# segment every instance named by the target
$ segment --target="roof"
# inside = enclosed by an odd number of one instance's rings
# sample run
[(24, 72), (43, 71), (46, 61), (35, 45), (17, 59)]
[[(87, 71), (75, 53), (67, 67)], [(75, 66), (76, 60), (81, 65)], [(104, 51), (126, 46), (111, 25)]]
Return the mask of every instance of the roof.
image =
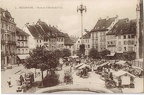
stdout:
[(16, 35), (20, 36), (18, 35), (25, 36), (31, 36), (19, 28), (17, 26), (16, 28)]
[(15, 24), (14, 19), (11, 15), (9, 11), (7, 10), (2, 9), (4, 8), (0, 8), (1, 19), (12, 23)]
[(111, 22), (114, 22), (117, 17), (112, 17), (114, 18), (104, 19), (99, 19), (96, 24), (94, 28), (94, 29), (91, 30), (91, 32), (102, 31), (107, 31), (109, 26), (113, 23)]
[(70, 39), (71, 39), (73, 43), (77, 43), (76, 42), (78, 39), (78, 37), (72, 37), (71, 35)]
[(33, 36), (33, 37), (37, 38), (42, 37), (48, 37), (46, 38), (53, 37), (64, 37), (64, 33), (60, 32), (56, 27), (52, 26), (49, 25), (49, 26), (44, 22), (43, 22), (39, 20), (36, 24), (32, 25), (30, 25), (26, 24), (28, 29)]
[(127, 18), (123, 19), (120, 19), (114, 26), (107, 34), (108, 35), (117, 35), (130, 34), (135, 34), (136, 32), (136, 19), (129, 21), (129, 19)]
[(34, 38), (40, 38), (41, 36), (37, 29), (36, 30), (35, 25), (27, 25), (27, 27), (30, 32)]
[(64, 33), (64, 44), (67, 45), (72, 45), (73, 43), (68, 34), (66, 33)]
[(90, 32), (87, 32), (87, 33), (83, 35), (83, 39), (89, 39), (90, 37)]
[(113, 75), (117, 77), (125, 75), (127, 75), (131, 76), (135, 78), (135, 76), (125, 71), (120, 70), (118, 71), (113, 73)]

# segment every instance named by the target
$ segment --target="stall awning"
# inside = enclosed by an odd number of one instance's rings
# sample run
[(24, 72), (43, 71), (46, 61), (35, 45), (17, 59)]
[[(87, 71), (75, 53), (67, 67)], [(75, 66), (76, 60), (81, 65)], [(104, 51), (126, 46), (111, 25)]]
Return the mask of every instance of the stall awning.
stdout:
[(101, 64), (98, 66), (103, 66), (107, 64), (109, 64), (109, 62), (106, 62)]
[(120, 62), (116, 62), (116, 64), (124, 65), (126, 62), (127, 61), (118, 61)]
[(31, 55), (27, 54), (25, 55), (19, 55), (17, 56), (21, 59), (25, 59)]
[(133, 77), (137, 77), (125, 71), (120, 70), (118, 71), (113, 73), (114, 76), (119, 77), (124, 75), (128, 75)]
[(106, 56), (114, 56), (115, 54), (116, 53), (111, 53)]

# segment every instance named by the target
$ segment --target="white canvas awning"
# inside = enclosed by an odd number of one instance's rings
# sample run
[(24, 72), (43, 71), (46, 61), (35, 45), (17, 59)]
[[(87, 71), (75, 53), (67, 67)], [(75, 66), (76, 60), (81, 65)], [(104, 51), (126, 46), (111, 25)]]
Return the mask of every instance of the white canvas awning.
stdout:
[(116, 62), (116, 64), (124, 65), (126, 62), (127, 61), (118, 61), (120, 62)]
[(19, 55), (17, 56), (21, 59), (25, 59), (31, 55), (27, 54), (25, 55)]
[(114, 56), (115, 54), (116, 53), (111, 53), (106, 56)]
[(109, 64), (109, 62), (106, 62), (101, 64), (98, 66), (103, 66), (107, 64)]
[(135, 77), (135, 76), (125, 71), (120, 70), (118, 71), (113, 73), (113, 75), (117, 77), (125, 75), (129, 75), (130, 76)]
[(84, 67), (89, 67), (90, 69), (90, 66), (85, 64), (84, 64), (77, 69), (79, 69), (86, 68)]
[(74, 67), (77, 68), (83, 65), (85, 63), (81, 63), (77, 65)]

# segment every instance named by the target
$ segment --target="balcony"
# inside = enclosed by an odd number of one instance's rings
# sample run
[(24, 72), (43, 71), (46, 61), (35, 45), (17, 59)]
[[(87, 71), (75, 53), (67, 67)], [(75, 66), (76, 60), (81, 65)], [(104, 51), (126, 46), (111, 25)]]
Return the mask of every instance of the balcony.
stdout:
[(28, 48), (28, 46), (17, 46), (17, 48)]
[(18, 39), (17, 41), (29, 41), (26, 39), (27, 40), (22, 39)]
[(7, 44), (16, 45), (16, 42), (14, 41), (7, 41)]

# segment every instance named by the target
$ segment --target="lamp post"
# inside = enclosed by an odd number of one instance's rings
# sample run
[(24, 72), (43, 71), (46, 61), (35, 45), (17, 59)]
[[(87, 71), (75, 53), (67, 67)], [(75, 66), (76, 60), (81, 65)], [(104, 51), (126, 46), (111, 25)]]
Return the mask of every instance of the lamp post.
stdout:
[(80, 11), (81, 15), (81, 42), (83, 45), (83, 11), (85, 11), (86, 13), (87, 10), (85, 5), (84, 7), (82, 3), (81, 5), (77, 7), (77, 12)]
[(84, 7), (82, 3), (81, 5), (77, 7), (77, 12), (80, 11), (81, 15), (81, 40), (80, 51), (82, 55), (82, 58), (85, 53), (85, 45), (83, 43), (83, 11), (85, 11), (86, 13), (87, 10), (85, 5)]

